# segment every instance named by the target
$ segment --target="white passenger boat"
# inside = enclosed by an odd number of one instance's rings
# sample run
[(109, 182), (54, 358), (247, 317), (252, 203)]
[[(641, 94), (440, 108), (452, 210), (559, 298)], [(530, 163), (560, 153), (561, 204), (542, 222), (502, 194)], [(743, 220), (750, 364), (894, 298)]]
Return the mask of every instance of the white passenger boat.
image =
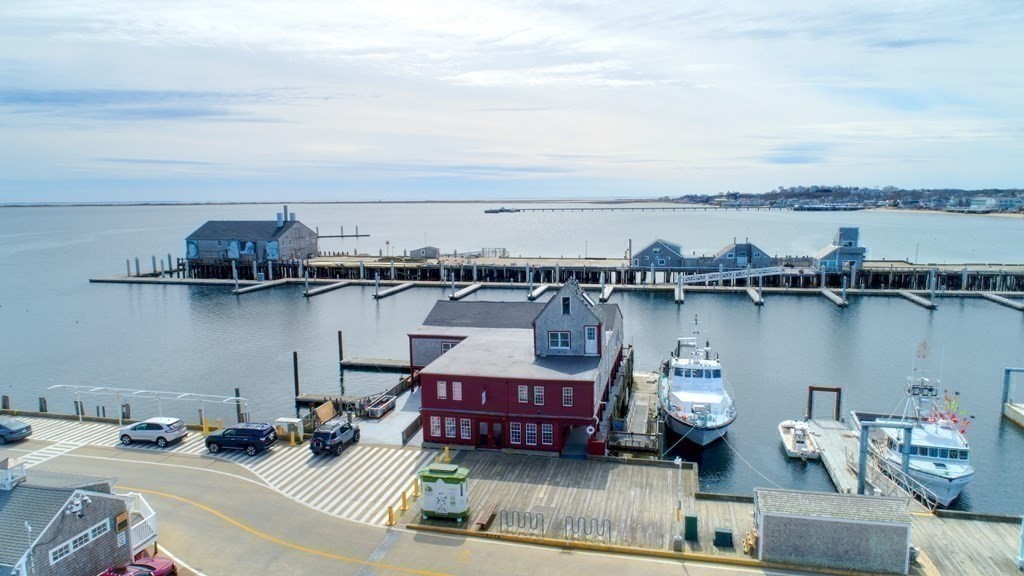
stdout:
[(803, 421), (786, 420), (780, 423), (778, 427), (783, 446), (789, 457), (805, 460), (812, 459), (819, 459), (820, 455), (819, 447), (807, 422)]
[[(690, 338), (679, 338), (673, 356), (664, 364), (659, 385), (659, 404), (666, 427), (685, 440), (704, 447), (725, 435), (736, 416), (733, 398), (725, 387), (722, 368), (717, 355), (712, 355), (708, 342), (701, 348), (698, 344), (699, 336), (695, 323), (694, 336)], [(691, 348), (689, 355), (683, 356), (683, 348)]]
[[(947, 392), (940, 398), (940, 383), (938, 379), (914, 376), (907, 378), (906, 397), (901, 414), (889, 416), (878, 414), (854, 412), (855, 425), (859, 426), (859, 422), (883, 419), (889, 419), (911, 423), (908, 475), (925, 489), (925, 495), (944, 507), (950, 505), (973, 478), (974, 470), (969, 458), (969, 446), (965, 434), (969, 420), (957, 414), (957, 397), (950, 398)], [(876, 449), (888, 468), (893, 471), (901, 469), (905, 432), (902, 428), (882, 428), (872, 438)]]

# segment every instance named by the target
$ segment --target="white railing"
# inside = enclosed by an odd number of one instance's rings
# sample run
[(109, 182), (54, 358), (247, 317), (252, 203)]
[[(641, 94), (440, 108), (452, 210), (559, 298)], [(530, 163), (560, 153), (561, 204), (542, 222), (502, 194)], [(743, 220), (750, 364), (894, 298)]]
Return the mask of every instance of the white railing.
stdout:
[[(158, 533), (156, 515), (146, 500), (139, 493), (129, 493), (129, 515), (132, 519), (131, 532), (131, 543), (134, 555), (152, 543), (156, 541)], [(133, 519), (137, 515), (139, 519)]]
[(689, 284), (722, 280), (726, 280), (758, 277), (780, 275), (784, 273), (784, 267), (769, 267), (767, 268), (756, 268), (707, 273), (684, 276), (678, 281), (682, 284)]

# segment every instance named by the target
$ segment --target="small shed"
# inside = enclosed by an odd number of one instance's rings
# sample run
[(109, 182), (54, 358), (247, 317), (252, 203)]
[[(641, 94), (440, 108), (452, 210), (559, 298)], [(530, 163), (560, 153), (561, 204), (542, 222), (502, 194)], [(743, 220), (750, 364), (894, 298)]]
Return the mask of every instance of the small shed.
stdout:
[(757, 547), (758, 559), (812, 567), (882, 573), (907, 574), (909, 570), (910, 541), (912, 520), (904, 499), (883, 497), (773, 489), (755, 489), (754, 521), (758, 536)]
[(413, 258), (436, 259), (440, 257), (440, 249), (432, 246), (425, 246), (427, 247), (418, 248), (411, 251), (410, 250), (409, 257)]
[(452, 518), (461, 523), (468, 513), (468, 469), (454, 464), (433, 463), (420, 470), (418, 474), (422, 487), (423, 494), (422, 507), (423, 518)]

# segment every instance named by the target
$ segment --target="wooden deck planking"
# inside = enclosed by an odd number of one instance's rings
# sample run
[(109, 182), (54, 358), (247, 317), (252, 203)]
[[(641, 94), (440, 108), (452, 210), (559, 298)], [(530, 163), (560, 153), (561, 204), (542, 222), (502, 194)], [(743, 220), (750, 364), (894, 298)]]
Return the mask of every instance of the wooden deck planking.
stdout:
[(915, 516), (912, 531), (912, 542), (921, 548), (927, 559), (940, 574), (1017, 574), (1015, 563), (1020, 527), (1019, 523), (953, 519), (934, 516)]

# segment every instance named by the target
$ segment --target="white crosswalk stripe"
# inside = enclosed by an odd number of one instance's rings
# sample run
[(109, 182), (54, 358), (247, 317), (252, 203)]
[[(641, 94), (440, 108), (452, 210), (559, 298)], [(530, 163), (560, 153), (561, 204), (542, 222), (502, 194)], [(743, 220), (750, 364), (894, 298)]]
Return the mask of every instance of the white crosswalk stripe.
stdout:
[(402, 491), (411, 487), (417, 471), (436, 456), (436, 451), (388, 446), (358, 444), (347, 447), (340, 456), (315, 455), (304, 445), (295, 447), (279, 444), (272, 449), (251, 457), (240, 451), (225, 451), (213, 456), (206, 448), (203, 435), (192, 431), (184, 440), (162, 449), (150, 443), (134, 443), (126, 447), (119, 443), (117, 425), (57, 419), (29, 417), (22, 419), (33, 426), (33, 439), (50, 441), (56, 443), (20, 458), (29, 467), (59, 456), (85, 445), (116, 447), (127, 450), (144, 450), (212, 457), (233, 462), (243, 466), (281, 494), (328, 514), (363, 523), (382, 524), (387, 520), (387, 506), (399, 507)]

